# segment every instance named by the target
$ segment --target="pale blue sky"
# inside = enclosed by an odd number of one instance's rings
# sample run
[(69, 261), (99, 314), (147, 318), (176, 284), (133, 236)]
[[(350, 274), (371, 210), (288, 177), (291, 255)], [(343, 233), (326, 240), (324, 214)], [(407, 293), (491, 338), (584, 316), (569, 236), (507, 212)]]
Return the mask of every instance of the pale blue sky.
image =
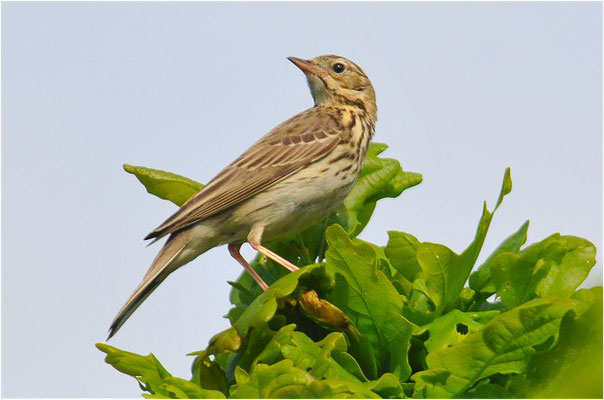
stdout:
[[(2, 393), (3, 397), (140, 396), (136, 382), (107, 366), (93, 344), (104, 340), (111, 319), (141, 278), (160, 246), (146, 248), (141, 238), (174, 211), (175, 206), (148, 195), (139, 183), (120, 169), (123, 162), (165, 169), (205, 182), (276, 124), (313, 104), (303, 76), (285, 57), (312, 57), (329, 52), (349, 57), (363, 67), (376, 87), (379, 111), (376, 140), (390, 144), (387, 154), (400, 160), (406, 169), (423, 173), (424, 182), (398, 199), (382, 201), (362, 238), (384, 245), (387, 230), (406, 230), (422, 240), (441, 242), (460, 252), (472, 239), (484, 200), (494, 206), (504, 169), (511, 165), (515, 188), (495, 217), (480, 260), (530, 217), (529, 243), (555, 232), (584, 236), (602, 250), (602, 12), (600, 3), (252, 3), (2, 3)], [(170, 277), (131, 318), (109, 344), (143, 354), (153, 351), (171, 373), (188, 377), (191, 358), (185, 353), (203, 348), (212, 335), (227, 326), (229, 280), (237, 278), (241, 268), (222, 247), (210, 251)], [(602, 282), (601, 255), (588, 285)]]

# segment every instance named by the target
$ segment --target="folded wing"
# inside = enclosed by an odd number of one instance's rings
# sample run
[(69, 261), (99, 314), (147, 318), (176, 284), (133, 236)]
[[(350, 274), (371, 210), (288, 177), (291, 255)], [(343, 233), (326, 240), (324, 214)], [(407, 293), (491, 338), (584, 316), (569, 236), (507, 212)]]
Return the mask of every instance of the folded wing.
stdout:
[(312, 109), (304, 113), (300, 114), (280, 125), (256, 143), (235, 161), (223, 170), (198, 193), (190, 199), (174, 214), (144, 238), (158, 240), (167, 235), (200, 221), (247, 199), (310, 164), (324, 157), (332, 151), (340, 140), (341, 127), (328, 115), (304, 115), (317, 109)]

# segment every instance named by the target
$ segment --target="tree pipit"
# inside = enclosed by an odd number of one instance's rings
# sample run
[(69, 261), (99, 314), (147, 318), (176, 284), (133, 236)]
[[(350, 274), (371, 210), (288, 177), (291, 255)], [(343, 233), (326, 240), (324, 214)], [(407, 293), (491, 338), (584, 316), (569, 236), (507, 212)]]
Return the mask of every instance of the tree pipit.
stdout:
[(269, 287), (239, 253), (240, 246), (247, 241), (255, 250), (291, 271), (298, 268), (279, 255), (262, 246), (263, 242), (298, 232), (328, 216), (346, 197), (357, 179), (370, 141), (374, 133), (377, 113), (374, 88), (366, 75), (356, 64), (345, 58), (333, 55), (325, 55), (309, 60), (292, 57), (288, 59), (305, 73), (315, 103), (313, 107), (278, 125), (224, 169), (175, 213), (146, 237), (154, 242), (170, 235), (141, 282), (114, 319), (109, 330), (110, 339), (134, 311), (169, 274), (211, 248), (227, 243), (229, 252), (250, 274), (263, 289)]

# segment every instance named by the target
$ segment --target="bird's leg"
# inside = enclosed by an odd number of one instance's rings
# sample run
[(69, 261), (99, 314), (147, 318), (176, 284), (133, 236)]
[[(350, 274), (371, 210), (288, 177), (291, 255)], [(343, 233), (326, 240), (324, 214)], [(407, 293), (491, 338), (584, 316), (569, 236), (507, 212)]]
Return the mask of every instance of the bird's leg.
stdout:
[(268, 285), (264, 281), (242, 256), (239, 251), (241, 244), (229, 244), (228, 249), (231, 256), (240, 263), (243, 267), (252, 277), (259, 285), (263, 290), (268, 290)]
[(248, 236), (248, 241), (252, 248), (262, 254), (276, 262), (284, 267), (290, 271), (295, 271), (300, 269), (292, 263), (270, 250), (262, 246), (261, 243), (262, 235), (264, 230), (264, 226), (260, 225), (255, 225), (250, 232)]

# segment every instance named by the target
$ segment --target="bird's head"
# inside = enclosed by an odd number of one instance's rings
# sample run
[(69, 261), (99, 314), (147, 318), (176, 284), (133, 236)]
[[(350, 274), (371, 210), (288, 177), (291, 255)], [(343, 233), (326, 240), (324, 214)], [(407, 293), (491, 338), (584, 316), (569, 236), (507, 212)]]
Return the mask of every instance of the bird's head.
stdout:
[(323, 55), (309, 60), (292, 57), (287, 58), (305, 73), (316, 105), (348, 105), (362, 109), (375, 119), (377, 111), (375, 92), (371, 82), (362, 69), (353, 62), (343, 57), (332, 55)]

